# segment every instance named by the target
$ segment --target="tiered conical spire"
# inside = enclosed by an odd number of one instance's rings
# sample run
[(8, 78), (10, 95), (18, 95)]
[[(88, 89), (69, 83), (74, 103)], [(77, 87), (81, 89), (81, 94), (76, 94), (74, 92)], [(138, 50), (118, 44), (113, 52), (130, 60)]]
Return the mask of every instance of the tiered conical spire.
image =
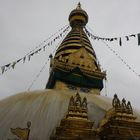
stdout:
[[(76, 9), (72, 10), (69, 16), (69, 23), (71, 27), (71, 30), (62, 42), (60, 46), (58, 48), (55, 55), (52, 59), (51, 64), (52, 68), (50, 77), (47, 85), (46, 88), (56, 88), (67, 89), (68, 85), (72, 85), (76, 88), (73, 89), (81, 88), (81, 87), (93, 89), (97, 89), (100, 91), (103, 87), (103, 83), (102, 81), (104, 77), (105, 79), (105, 73), (101, 72), (99, 65), (97, 64), (96, 55), (88, 38), (85, 32), (84, 33), (84, 28), (88, 21), (88, 16), (86, 12), (81, 8), (80, 2), (76, 8)], [(80, 75), (81, 76), (76, 76), (76, 75)]]
[(59, 58), (63, 60), (66, 60), (71, 53), (75, 52), (81, 48), (84, 47), (90, 56), (95, 60), (96, 60), (96, 56), (91, 44), (87, 36), (83, 30), (84, 26), (87, 24), (88, 20), (88, 16), (86, 12), (81, 8), (81, 4), (79, 3), (76, 9), (75, 9), (70, 13), (69, 18), (70, 25), (72, 28), (72, 29), (63, 41), (59, 47), (56, 52), (55, 58), (57, 59)]
[(57, 50), (55, 57), (56, 58), (58, 59), (60, 56), (63, 60), (64, 58), (66, 59), (69, 54), (70, 54), (77, 51), (78, 50), (83, 47), (87, 50), (88, 54), (93, 58), (96, 59), (96, 56), (91, 44), (87, 36), (81, 27), (73, 27), (72, 29), (63, 41)]

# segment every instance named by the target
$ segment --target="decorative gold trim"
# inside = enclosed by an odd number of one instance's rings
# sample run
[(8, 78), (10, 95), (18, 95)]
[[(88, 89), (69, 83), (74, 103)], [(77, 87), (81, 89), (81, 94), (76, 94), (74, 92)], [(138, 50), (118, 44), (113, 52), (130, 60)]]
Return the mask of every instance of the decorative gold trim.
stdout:
[[(92, 78), (103, 79), (106, 77), (106, 72), (105, 71), (101, 72), (97, 70), (98, 71), (93, 71), (88, 69), (87, 67), (87, 69), (77, 65), (85, 75), (92, 77)], [(61, 62), (57, 60), (54, 60), (53, 67), (61, 70), (66, 72), (71, 70), (75, 67), (77, 66), (74, 64), (66, 64), (65, 62)]]

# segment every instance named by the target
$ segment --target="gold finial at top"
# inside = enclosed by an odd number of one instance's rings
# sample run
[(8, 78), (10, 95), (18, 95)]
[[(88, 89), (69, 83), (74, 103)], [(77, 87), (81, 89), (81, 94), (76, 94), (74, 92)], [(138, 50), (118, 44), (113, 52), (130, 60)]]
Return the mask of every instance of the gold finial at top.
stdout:
[(81, 9), (81, 3), (79, 2), (76, 9), (78, 10)]
[(87, 24), (88, 20), (88, 16), (86, 12), (87, 11), (84, 11), (81, 7), (80, 1), (77, 6), (74, 10), (72, 10), (69, 16), (69, 19), (71, 27), (73, 27), (78, 26), (83, 27)]

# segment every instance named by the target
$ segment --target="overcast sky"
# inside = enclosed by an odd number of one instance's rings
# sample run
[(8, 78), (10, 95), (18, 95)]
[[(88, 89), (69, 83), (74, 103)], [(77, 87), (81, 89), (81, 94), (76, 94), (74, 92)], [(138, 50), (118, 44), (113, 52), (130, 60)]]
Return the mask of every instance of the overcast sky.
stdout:
[[(65, 25), (68, 24), (68, 18), (70, 11), (74, 9), (79, 1), (77, 0), (17, 0), (0, 0), (0, 66), (6, 64), (24, 56), (24, 55), (37, 46), (45, 39), (46, 39)], [(140, 33), (140, 0), (81, 0), (82, 8), (87, 11), (89, 17), (89, 21), (87, 25), (93, 30), (96, 35), (103, 37), (119, 37), (132, 34)], [(139, 108), (140, 102), (140, 78), (131, 71), (100, 41), (93, 41), (91, 40), (93, 47), (100, 62), (105, 71), (107, 69), (107, 96), (112, 97), (116, 92), (120, 98), (124, 97), (132, 102), (132, 106)], [(57, 44), (57, 43), (50, 47), (44, 52), (40, 52), (39, 54), (33, 57), (30, 61), (23, 64), (22, 63), (17, 64), (14, 70), (10, 70), (2, 75), (0, 77), (0, 99), (13, 95), (20, 92), (26, 91), (48, 58), (49, 54), (54, 50)], [(114, 49), (136, 72), (140, 74), (140, 45), (138, 48), (137, 42), (137, 38), (132, 38), (131, 40), (126, 42), (124, 38), (122, 41), (124, 46), (120, 47), (118, 42), (116, 41), (113, 43), (108, 43), (108, 45)], [(45, 69), (30, 90), (44, 89), (48, 79), (49, 71), (49, 64)], [(101, 94), (105, 95), (105, 90), (103, 90)]]

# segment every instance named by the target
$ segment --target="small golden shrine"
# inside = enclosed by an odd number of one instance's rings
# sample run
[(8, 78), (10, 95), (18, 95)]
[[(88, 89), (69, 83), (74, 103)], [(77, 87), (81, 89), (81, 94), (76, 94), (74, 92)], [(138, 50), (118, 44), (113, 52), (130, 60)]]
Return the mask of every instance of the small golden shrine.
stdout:
[(120, 140), (134, 140), (140, 138), (140, 122), (138, 121), (136, 121), (136, 117), (133, 114), (133, 110), (130, 102), (129, 100), (126, 104), (126, 100), (123, 98), (121, 102), (115, 93), (112, 103), (113, 108), (110, 109), (106, 114), (103, 120), (101, 121), (99, 131), (100, 136), (104, 138), (102, 139), (113, 140), (111, 139)]
[(54, 140), (83, 140), (81, 139), (88, 140), (93, 140), (96, 136), (96, 132), (93, 128), (93, 126), (94, 122), (92, 122), (88, 119), (88, 115), (87, 100), (85, 96), (82, 100), (79, 94), (78, 92), (74, 98), (73, 95), (70, 99), (68, 109), (68, 111), (65, 117), (61, 120), (60, 124), (61, 125), (57, 127), (56, 130), (55, 136), (53, 136), (49, 139)]

